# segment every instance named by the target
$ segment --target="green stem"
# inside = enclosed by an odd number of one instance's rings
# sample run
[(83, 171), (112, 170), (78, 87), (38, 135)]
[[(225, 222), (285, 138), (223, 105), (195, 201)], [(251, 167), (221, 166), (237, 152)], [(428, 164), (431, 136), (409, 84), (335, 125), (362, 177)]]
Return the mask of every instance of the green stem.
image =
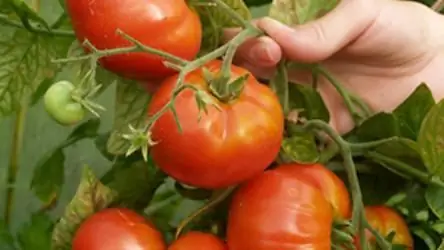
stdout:
[(213, 82), (211, 88), (217, 97), (222, 100), (226, 100), (233, 95), (230, 93), (229, 82), (231, 78), (231, 67), (234, 56), (238, 47), (250, 37), (258, 36), (263, 33), (257, 29), (248, 29), (250, 28), (244, 30), (231, 40), (227, 47), (223, 62), (221, 69), (221, 75), (217, 76)]
[(435, 178), (430, 178), (430, 175), (409, 165), (405, 163), (382, 154), (374, 151), (371, 151), (364, 154), (368, 157), (373, 160), (383, 162), (390, 165), (394, 170), (398, 171), (418, 180), (425, 184), (431, 184), (444, 188), (444, 182), (441, 181)]
[(208, 203), (194, 212), (189, 216), (182, 221), (181, 222), (177, 228), (176, 233), (176, 239), (178, 238), (185, 227), (193, 220), (197, 217), (212, 209), (222, 202), (235, 190), (236, 186), (235, 186), (224, 189), (216, 191), (214, 192), (212, 197)]
[[(66, 37), (74, 37), (74, 32), (71, 30), (57, 30), (59, 29), (48, 31), (49, 30), (43, 28), (37, 27), (33, 24), (33, 31), (40, 34), (50, 35)], [(0, 14), (0, 23), (13, 27), (17, 28), (26, 29), (21, 22), (13, 20), (10, 19), (8, 15), (4, 14)]]
[[(311, 129), (320, 130), (324, 132), (329, 135), (332, 139), (338, 146), (344, 161), (344, 166), (346, 170), (347, 175), (351, 191), (352, 199), (352, 229), (357, 230), (360, 240), (361, 249), (367, 249), (365, 230), (365, 228), (367, 221), (364, 212), (364, 205), (362, 199), (362, 194), (356, 169), (353, 159), (351, 145), (346, 141), (337, 133), (325, 122), (321, 120), (311, 120), (306, 122), (305, 126), (307, 129)], [(383, 246), (380, 246), (382, 250), (390, 249)]]
[(14, 126), (10, 156), (9, 160), (8, 177), (8, 185), (6, 197), (6, 205), (4, 217), (5, 223), (8, 225), (10, 221), (11, 217), (14, 199), (15, 188), (14, 187), (19, 169), (19, 163), (22, 143), (23, 141), (23, 135), (26, 116), (26, 107), (22, 106), (17, 110)]
[(352, 116), (353, 120), (354, 120), (355, 124), (359, 125), (365, 118), (365, 117), (357, 112), (355, 107), (356, 97), (353, 102), (353, 100), (350, 93), (346, 90), (338, 80), (330, 74), (327, 70), (320, 66), (318, 66), (313, 68), (313, 71), (314, 70), (326, 78), (335, 88), (344, 100), (344, 103)]
[(130, 53), (131, 52), (146, 52), (151, 54), (160, 56), (167, 60), (171, 61), (173, 63), (180, 64), (180, 66), (184, 65), (188, 62), (181, 58), (161, 50), (157, 49), (144, 45), (132, 37), (119, 30), (118, 29), (117, 33), (126, 39), (134, 44), (133, 46), (121, 48), (110, 49), (100, 50), (95, 47), (90, 41), (86, 40), (83, 42), (84, 46), (88, 47), (93, 53), (81, 56), (60, 59), (56, 59), (51, 62), (56, 63), (67, 63), (95, 59), (114, 55)]

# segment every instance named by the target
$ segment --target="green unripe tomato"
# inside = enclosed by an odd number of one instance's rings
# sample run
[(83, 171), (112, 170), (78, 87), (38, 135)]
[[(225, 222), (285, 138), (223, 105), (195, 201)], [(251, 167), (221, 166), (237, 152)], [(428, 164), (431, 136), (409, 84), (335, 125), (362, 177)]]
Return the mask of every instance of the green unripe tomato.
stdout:
[(74, 89), (74, 85), (68, 81), (58, 81), (52, 85), (46, 92), (44, 96), (44, 101), (45, 109), (54, 120), (63, 125), (72, 125), (77, 123), (83, 119), (85, 115), (85, 110), (81, 104), (72, 99), (72, 93)]

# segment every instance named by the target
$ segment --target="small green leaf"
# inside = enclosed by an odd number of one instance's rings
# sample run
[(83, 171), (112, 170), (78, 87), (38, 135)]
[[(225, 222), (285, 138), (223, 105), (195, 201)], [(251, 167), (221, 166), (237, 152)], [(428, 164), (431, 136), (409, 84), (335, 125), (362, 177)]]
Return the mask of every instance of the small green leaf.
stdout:
[(444, 179), (444, 110), (444, 100), (442, 100), (431, 109), (430, 109), (422, 123), (418, 139), (418, 144), (422, 158), (430, 174), (439, 176)]
[[(235, 27), (242, 26), (234, 18), (225, 11), (218, 6), (213, 4), (214, 5), (203, 6), (205, 5), (197, 6), (195, 7), (200, 16), (203, 27), (203, 35), (201, 49), (200, 53), (205, 54), (212, 51), (222, 44), (222, 33), (224, 28)], [(241, 16), (246, 20), (251, 19), (251, 14), (248, 8), (245, 4), (243, 0), (224, 0), (223, 2), (237, 12)]]
[(65, 156), (63, 152), (63, 148), (59, 147), (52, 151), (51, 151), (42, 158), (39, 161), (34, 169), (33, 177), (31, 183), (31, 190), (33, 190), (35, 195), (45, 204), (50, 204), (59, 197), (64, 181), (64, 170)]
[(0, 245), (2, 250), (18, 250), (15, 244), (14, 238), (8, 229), (8, 228), (4, 221), (0, 219)]
[(289, 95), (289, 82), (287, 68), (285, 61), (285, 59), (278, 64), (277, 69), (277, 70), (274, 76), (270, 81), (270, 85), (271, 89), (275, 92), (279, 99), (285, 115), (287, 115), (290, 110)]
[(402, 136), (416, 141), (422, 123), (428, 111), (432, 108), (435, 103), (433, 96), (430, 90), (424, 83), (419, 86), (416, 89), (401, 105), (397, 107), (393, 113), (397, 116), (400, 129)]
[(0, 117), (8, 116), (13, 112), (21, 105), (30, 101), (31, 96), (38, 88), (41, 83), (47, 78), (52, 79), (57, 72), (61, 69), (60, 65), (52, 63), (51, 60), (61, 55), (65, 54), (73, 38), (62, 38), (58, 37), (33, 34), (25, 30), (18, 30), (12, 33), (10, 29), (6, 26), (0, 25), (0, 54), (0, 93)]
[(47, 22), (41, 17), (23, 0), (8, 0), (11, 6), (19, 17), (25, 27), (26, 28), (31, 31), (33, 30), (31, 26), (29, 21), (35, 21), (40, 24), (48, 30), (50, 30), (50, 28)]
[(444, 194), (444, 188), (442, 187), (437, 186), (433, 185), (429, 185), (425, 194), (425, 197), (428, 205), (431, 210), (440, 220), (444, 220), (444, 198), (443, 200)]
[(330, 118), (329, 112), (322, 98), (319, 93), (315, 89), (310, 86), (305, 85), (301, 84), (289, 84), (289, 110), (300, 110), (299, 115), (306, 118), (310, 120), (315, 119), (319, 119), (328, 122)]
[(166, 177), (166, 175), (157, 168), (149, 157), (147, 163), (142, 160), (131, 163), (123, 160), (115, 163), (113, 167), (106, 175), (106, 182), (104, 182), (107, 186), (116, 191), (118, 195), (114, 203), (119, 205), (138, 210), (146, 207), (149, 203), (154, 195), (154, 193), (160, 185), (162, 185)]
[(283, 161), (288, 162), (294, 162), (302, 164), (310, 164), (314, 163), (318, 161), (320, 156), (319, 152), (317, 148), (314, 134), (306, 131), (301, 128), (299, 129), (293, 128), (290, 137), (284, 139), (281, 146), (281, 150), (280, 155)]
[(144, 127), (147, 117), (147, 108), (151, 97), (138, 83), (130, 81), (125, 82), (119, 82), (117, 86), (116, 95), (115, 114), (112, 132), (107, 145), (108, 152), (115, 155), (124, 155), (130, 147), (129, 141), (124, 139), (122, 135), (131, 133), (129, 125), (131, 125), (135, 128)]
[(31, 216), (31, 221), (27, 223), (22, 226), (18, 233), (18, 241), (20, 245), (22, 250), (34, 250), (36, 249), (47, 250), (51, 249), (51, 234), (53, 226), (53, 222), (51, 220), (49, 216), (43, 213), (36, 213)]
[(273, 0), (272, 4), (270, 9), (269, 16), (278, 20), (288, 25), (302, 24), (320, 17), (327, 13), (335, 7), (339, 1), (335, 0)]
[(116, 192), (105, 186), (95, 177), (91, 169), (87, 166), (85, 166), (80, 184), (74, 197), (66, 208), (64, 214), (55, 226), (52, 235), (52, 250), (58, 250), (71, 249), (71, 244), (72, 238), (78, 228), (83, 221), (96, 212), (108, 207), (114, 201), (117, 196)]
[(429, 250), (436, 250), (440, 243), (439, 239), (440, 240), (438, 235), (430, 229), (420, 225), (421, 226), (411, 227), (410, 230), (412, 234), (416, 236), (423, 241)]
[(399, 136), (400, 132), (399, 131), (399, 127), (397, 119), (393, 114), (385, 113), (379, 113), (364, 121), (359, 127), (355, 129), (354, 133), (360, 141), (371, 141), (380, 139), (389, 138), (395, 136)]

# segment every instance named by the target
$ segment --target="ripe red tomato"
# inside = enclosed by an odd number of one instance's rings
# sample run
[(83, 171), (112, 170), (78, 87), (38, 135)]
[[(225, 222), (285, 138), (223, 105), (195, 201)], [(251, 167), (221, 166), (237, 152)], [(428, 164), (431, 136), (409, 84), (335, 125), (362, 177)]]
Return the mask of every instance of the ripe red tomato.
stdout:
[[(115, 33), (119, 29), (144, 44), (191, 61), (199, 51), (202, 37), (201, 23), (198, 14), (189, 8), (185, 0), (67, 0), (67, 10), (72, 20), (73, 28), (78, 39), (81, 43), (87, 38), (97, 49), (109, 49), (133, 46), (130, 42)], [(135, 53), (122, 54), (101, 58), (100, 63), (104, 68), (126, 77), (141, 80), (162, 78), (175, 73), (175, 71), (163, 65), (161, 57), (146, 53)]]
[(343, 181), (329, 169), (320, 164), (303, 165), (294, 163), (292, 164), (285, 164), (277, 167), (276, 170), (283, 173), (293, 174), (302, 180), (308, 182), (319, 189), (323, 193), (325, 197), (332, 205), (336, 214), (339, 218), (346, 219), (351, 216), (351, 205), (349, 193)]
[(162, 235), (152, 224), (136, 213), (130, 210), (122, 208), (110, 208), (98, 212), (87, 219), (80, 227), (77, 231), (74, 238), (72, 248), (74, 250), (99, 250), (122, 249), (155, 250), (166, 250), (166, 245)]
[(192, 231), (185, 234), (171, 244), (168, 250), (228, 250), (226, 244), (220, 239), (214, 235), (207, 233)]
[[(239, 183), (260, 173), (272, 163), (279, 152), (283, 135), (283, 112), (277, 97), (270, 88), (258, 82), (254, 76), (250, 75), (239, 98), (231, 103), (223, 103), (213, 96), (209, 97), (220, 106), (221, 110), (208, 105), (208, 114), (203, 113), (199, 122), (198, 117), (199, 111), (195, 99), (195, 93), (191, 90), (186, 90), (179, 94), (175, 103), (176, 111), (182, 127), (182, 134), (178, 129), (171, 111), (166, 113), (152, 127), (152, 139), (158, 143), (151, 148), (152, 158), (162, 170), (175, 179), (188, 185), (209, 189), (220, 188)], [(161, 85), (152, 98), (149, 109), (149, 115), (153, 115), (163, 107), (170, 99), (171, 93), (177, 80), (177, 75), (165, 80)], [(210, 93), (200, 68), (186, 76), (186, 84), (192, 84), (203, 91)], [(231, 66), (233, 80), (239, 77), (250, 73), (243, 68)], [(217, 60), (205, 65), (208, 70), (215, 73), (219, 72), (222, 62)]]
[[(407, 225), (403, 218), (394, 210), (392, 208), (382, 205), (377, 206), (367, 206), (365, 209), (365, 213), (369, 224), (385, 237), (389, 235), (392, 230), (396, 233), (393, 240), (393, 244), (398, 244), (406, 246), (409, 249), (413, 249), (413, 239), (410, 233)], [(370, 232), (366, 232), (370, 240), (371, 241), (375, 242), (374, 236)]]
[(331, 228), (333, 220), (333, 210), (319, 189), (291, 174), (269, 169), (261, 175), (250, 180), (242, 185), (234, 196), (230, 207), (227, 228), (227, 242), (229, 250), (244, 250), (248, 249), (261, 250), (288, 250), (301, 249), (326, 250), (331, 248)]

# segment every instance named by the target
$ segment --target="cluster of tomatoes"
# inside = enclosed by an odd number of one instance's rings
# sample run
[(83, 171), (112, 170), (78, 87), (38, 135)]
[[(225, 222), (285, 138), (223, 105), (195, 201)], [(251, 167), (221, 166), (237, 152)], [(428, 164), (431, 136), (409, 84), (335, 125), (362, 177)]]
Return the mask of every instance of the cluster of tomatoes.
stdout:
[[(243, 250), (330, 249), (332, 244), (332, 226), (335, 221), (349, 219), (351, 211), (349, 194), (343, 182), (331, 171), (319, 164), (311, 165), (287, 164), (268, 169), (279, 154), (284, 132), (284, 115), (277, 96), (269, 87), (259, 82), (245, 69), (231, 65), (231, 82), (247, 74), (242, 90), (235, 100), (225, 101), (217, 97), (208, 84), (208, 72), (216, 76), (221, 72), (222, 61), (214, 60), (205, 65), (205, 71), (200, 68), (186, 75), (184, 83), (194, 86), (177, 95), (173, 110), (166, 112), (155, 121), (150, 132), (154, 143), (150, 153), (157, 166), (177, 181), (191, 186), (208, 189), (219, 189), (239, 185), (232, 198), (227, 224), (226, 241), (208, 233), (192, 232), (183, 235), (167, 248), (171, 250), (216, 250), (220, 249)], [(77, 37), (81, 41), (86, 39), (98, 49), (114, 49), (132, 45), (115, 32), (119, 29), (144, 44), (187, 60), (194, 59), (199, 50), (202, 37), (202, 26), (198, 14), (188, 7), (184, 1), (172, 0), (67, 0), (67, 7)], [(73, 250), (124, 249), (140, 249), (163, 250), (167, 247), (160, 232), (152, 224), (136, 213), (126, 209), (110, 208), (99, 212), (87, 219), (77, 231), (73, 243)], [(128, 78), (144, 81), (159, 81), (159, 87), (153, 95), (148, 111), (150, 118), (170, 103), (178, 78), (177, 72), (167, 67), (159, 56), (138, 52), (122, 54), (100, 58), (102, 67)], [(394, 242), (412, 247), (412, 241), (407, 228), (401, 217), (387, 207), (379, 206), (365, 209), (371, 224), (385, 236), (393, 228), (396, 232)], [(207, 107), (204, 115), (196, 99), (196, 89), (204, 93), (213, 105)], [(177, 122), (182, 126), (180, 131)]]
[[(271, 250), (318, 249), (331, 249), (331, 245), (346, 244), (342, 241), (336, 242), (333, 233), (335, 222), (350, 219), (350, 201), (348, 192), (343, 182), (332, 172), (322, 165), (318, 164), (310, 165), (286, 164), (266, 171), (240, 185), (233, 195), (229, 209), (225, 241), (210, 233), (193, 231), (189, 231), (167, 246), (161, 233), (153, 224), (133, 211), (122, 208), (111, 208), (103, 210), (89, 217), (80, 227), (77, 231), (73, 242), (73, 250), (128, 249), (165, 250)], [(369, 206), (365, 208), (366, 216), (371, 226), (384, 236), (395, 233), (392, 243), (413, 250), (413, 241), (406, 224), (401, 216), (391, 208), (382, 206)], [(369, 231), (367, 237), (370, 244), (375, 244), (375, 237)], [(360, 249), (358, 245), (355, 239), (356, 249)]]

